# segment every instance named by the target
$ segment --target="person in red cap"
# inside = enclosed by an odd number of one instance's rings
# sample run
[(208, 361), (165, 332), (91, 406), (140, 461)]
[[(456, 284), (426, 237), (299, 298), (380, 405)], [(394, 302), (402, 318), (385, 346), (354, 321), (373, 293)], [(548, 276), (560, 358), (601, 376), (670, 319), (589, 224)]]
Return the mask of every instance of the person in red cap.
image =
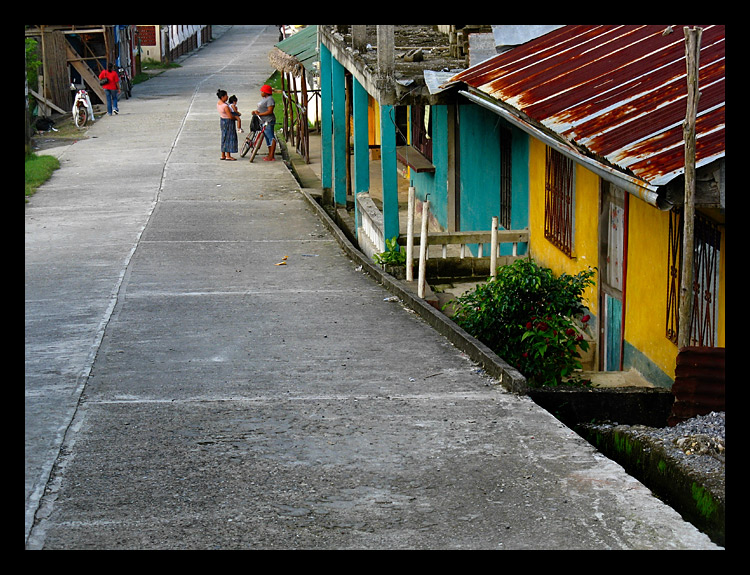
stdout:
[(260, 88), (262, 99), (258, 104), (257, 110), (252, 112), (253, 115), (257, 115), (262, 123), (268, 122), (264, 130), (265, 139), (268, 147), (268, 154), (264, 161), (275, 161), (274, 157), (276, 144), (276, 140), (274, 135), (275, 121), (276, 121), (274, 111), (275, 101), (272, 95), (274, 90), (267, 83)]

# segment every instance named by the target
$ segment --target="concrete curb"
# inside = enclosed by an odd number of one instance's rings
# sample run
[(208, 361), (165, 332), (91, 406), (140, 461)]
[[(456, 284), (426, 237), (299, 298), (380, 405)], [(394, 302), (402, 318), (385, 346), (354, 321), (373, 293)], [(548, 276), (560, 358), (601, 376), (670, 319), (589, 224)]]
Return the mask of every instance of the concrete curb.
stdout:
[(406, 289), (403, 283), (373, 264), (363, 253), (354, 246), (326, 211), (313, 197), (309, 188), (300, 188), (302, 195), (336, 239), (344, 251), (361, 266), (363, 270), (389, 291), (401, 299), (405, 304), (454, 345), (482, 367), (488, 375), (495, 379), (508, 391), (518, 394), (526, 394), (528, 389), (525, 377), (517, 370), (505, 362), (490, 349), (457, 325), (451, 320), (432, 306)]

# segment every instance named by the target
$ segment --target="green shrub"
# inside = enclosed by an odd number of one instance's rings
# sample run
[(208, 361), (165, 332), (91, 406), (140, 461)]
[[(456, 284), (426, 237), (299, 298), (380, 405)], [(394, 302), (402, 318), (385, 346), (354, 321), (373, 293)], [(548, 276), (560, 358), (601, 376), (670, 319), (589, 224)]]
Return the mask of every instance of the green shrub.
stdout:
[(583, 293), (588, 286), (593, 285), (594, 269), (584, 270), (573, 276), (566, 274), (555, 277), (550, 269), (540, 267), (529, 257), (499, 268), (497, 278), (480, 285), (456, 299), (457, 309), (453, 320), (469, 333), (484, 343), (507, 362), (520, 370), (529, 380), (530, 385), (557, 385), (581, 367), (579, 349), (587, 351), (588, 344), (576, 328), (576, 317), (584, 324), (590, 319), (582, 302)]
[(386, 249), (384, 252), (373, 254), (373, 260), (380, 265), (405, 265), (406, 261), (406, 254), (398, 243), (398, 238), (395, 236), (389, 240), (386, 240)]

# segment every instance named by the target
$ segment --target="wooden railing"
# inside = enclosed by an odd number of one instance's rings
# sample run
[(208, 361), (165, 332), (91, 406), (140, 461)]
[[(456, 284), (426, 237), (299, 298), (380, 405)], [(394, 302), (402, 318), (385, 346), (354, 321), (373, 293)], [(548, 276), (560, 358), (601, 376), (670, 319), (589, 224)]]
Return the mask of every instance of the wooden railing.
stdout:
[[(492, 257), (491, 251), (485, 256), (484, 251), (484, 244), (493, 244), (493, 231), (465, 231), (461, 232), (428, 232), (428, 246), (442, 246), (441, 257), (448, 258), (448, 246), (459, 246), (459, 258), (470, 257)], [(529, 242), (529, 230), (507, 230), (497, 229), (496, 234), (496, 241), (499, 257), (499, 249), (502, 244), (512, 244), (512, 250), (511, 257), (516, 257), (518, 253), (518, 244)], [(467, 254), (466, 247), (477, 243), (477, 255)], [(402, 245), (406, 245), (407, 234), (401, 234), (398, 242)], [(414, 233), (415, 246), (420, 244), (420, 234)]]
[[(490, 230), (482, 231), (438, 232), (421, 231), (416, 233), (413, 229), (413, 198), (410, 198), (410, 212), (408, 217), (411, 223), (407, 228), (407, 233), (400, 234), (398, 240), (399, 244), (407, 247), (407, 259), (414, 247), (421, 247), (423, 233), (426, 238), (426, 249), (418, 249), (420, 258), (429, 259), (429, 246), (440, 246), (440, 256), (444, 259), (451, 257), (466, 258), (490, 258), (490, 274), (495, 278), (498, 265), (507, 264), (524, 255), (519, 255), (518, 245), (529, 242), (529, 230), (508, 230), (498, 229), (497, 217), (492, 217)], [(361, 193), (357, 195), (356, 210), (356, 218), (360, 248), (368, 257), (385, 250), (385, 238), (383, 234), (383, 215), (367, 193)], [(429, 219), (429, 202), (425, 202), (422, 207), (422, 221)], [(502, 245), (512, 244), (511, 255), (501, 255)], [(477, 255), (473, 255), (466, 247), (476, 245)], [(490, 244), (489, 254), (485, 255), (484, 244)], [(411, 247), (408, 242), (410, 228), (413, 241)], [(411, 274), (407, 271), (407, 279), (411, 279)], [(433, 258), (437, 255), (433, 249)]]

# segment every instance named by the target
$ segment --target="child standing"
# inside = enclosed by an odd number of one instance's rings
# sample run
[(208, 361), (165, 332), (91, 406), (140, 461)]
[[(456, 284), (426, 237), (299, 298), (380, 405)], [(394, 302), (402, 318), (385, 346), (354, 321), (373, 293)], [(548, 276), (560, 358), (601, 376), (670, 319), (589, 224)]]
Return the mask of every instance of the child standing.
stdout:
[(237, 99), (236, 95), (232, 95), (227, 102), (234, 116), (236, 116), (237, 126), (239, 132), (243, 134), (243, 130), (241, 124), (240, 114), (237, 108)]

